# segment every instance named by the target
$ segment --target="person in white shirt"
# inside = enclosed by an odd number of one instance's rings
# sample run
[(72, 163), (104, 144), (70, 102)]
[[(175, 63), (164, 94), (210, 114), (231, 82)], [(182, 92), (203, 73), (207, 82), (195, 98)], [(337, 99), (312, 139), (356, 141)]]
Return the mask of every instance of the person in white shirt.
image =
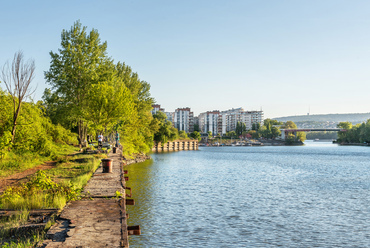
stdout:
[(99, 146), (102, 147), (103, 137), (104, 136), (100, 133), (98, 136), (98, 148)]

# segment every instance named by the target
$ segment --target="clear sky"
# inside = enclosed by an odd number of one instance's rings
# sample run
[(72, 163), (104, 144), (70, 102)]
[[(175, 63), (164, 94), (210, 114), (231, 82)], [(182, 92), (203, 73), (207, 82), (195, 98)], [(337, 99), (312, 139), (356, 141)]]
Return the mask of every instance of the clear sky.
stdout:
[(267, 118), (307, 114), (308, 110), (313, 114), (340, 113), (359, 113), (370, 112), (370, 0), (311, 0), (307, 1), (287, 0), (183, 0), (115, 0), (99, 1), (91, 0), (37, 1), (0, 0), (0, 66), (12, 59), (16, 51), (23, 50), (25, 58), (34, 58), (36, 65), (36, 77), (33, 83), (38, 86), (34, 98), (38, 101), (47, 87), (43, 75), (50, 65), (50, 51), (56, 52), (60, 45), (60, 36), (63, 29), (69, 30), (76, 20), (80, 20), (83, 26), (98, 30), (101, 40), (108, 42), (108, 54), (116, 61), (126, 62), (144, 80), (151, 84), (151, 93), (157, 103), (170, 112), (179, 107), (190, 107), (196, 115), (209, 110), (224, 110), (241, 107), (247, 110), (263, 110)]

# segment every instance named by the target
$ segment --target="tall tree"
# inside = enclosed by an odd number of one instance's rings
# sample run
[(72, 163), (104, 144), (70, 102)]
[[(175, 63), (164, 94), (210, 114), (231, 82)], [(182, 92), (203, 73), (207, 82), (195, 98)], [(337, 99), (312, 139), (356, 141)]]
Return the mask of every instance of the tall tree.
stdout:
[(246, 124), (242, 122), (237, 122), (236, 129), (235, 131), (238, 136), (240, 136), (244, 133), (242, 132), (246, 132)]
[(35, 65), (34, 60), (30, 60), (25, 63), (23, 53), (24, 52), (20, 51), (15, 53), (11, 67), (8, 61), (4, 66), (2, 70), (1, 78), (5, 85), (7, 90), (12, 97), (13, 107), (13, 114), (12, 127), (11, 136), (12, 134), (11, 142), (13, 143), (15, 138), (17, 123), (18, 118), (20, 113), (23, 101), (29, 97), (33, 92), (30, 86), (31, 83), (34, 78)]
[(98, 82), (105, 74), (101, 71), (105, 68), (100, 67), (109, 59), (106, 54), (107, 42), (101, 43), (97, 30), (93, 29), (87, 34), (86, 27), (82, 27), (81, 23), (77, 20), (69, 31), (63, 30), (61, 36), (61, 47), (57, 53), (50, 52), (51, 62), (49, 71), (45, 71), (45, 79), (52, 87), (53, 93), (63, 100), (58, 103), (64, 104), (60, 108), (68, 109), (69, 115), (78, 127), (78, 131), (80, 143), (85, 139), (87, 125), (85, 113), (85, 109), (89, 100), (87, 96), (91, 85)]
[(177, 129), (173, 127), (171, 122), (167, 120), (167, 115), (160, 111), (153, 115), (153, 117), (156, 121), (158, 126), (157, 130), (154, 134), (154, 139), (157, 143), (161, 142), (162, 144), (167, 142), (168, 140), (172, 141), (178, 137), (178, 133)]

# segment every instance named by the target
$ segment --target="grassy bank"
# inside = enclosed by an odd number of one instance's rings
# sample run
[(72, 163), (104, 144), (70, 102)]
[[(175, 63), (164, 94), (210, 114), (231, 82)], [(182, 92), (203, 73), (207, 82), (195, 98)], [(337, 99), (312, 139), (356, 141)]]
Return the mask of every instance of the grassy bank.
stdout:
[(42, 164), (46, 161), (61, 161), (65, 160), (68, 155), (77, 152), (79, 148), (67, 145), (62, 145), (58, 144), (60, 145), (55, 145), (55, 148), (53, 154), (49, 156), (43, 156), (37, 153), (25, 152), (20, 153), (20, 152), (14, 153), (16, 152), (8, 152), (4, 158), (0, 160), (0, 178), (15, 174), (35, 167)]
[(62, 209), (68, 201), (79, 199), (81, 191), (99, 165), (101, 159), (107, 156), (104, 154), (75, 154), (67, 156), (63, 154), (53, 168), (35, 173), (27, 182), (17, 186), (7, 188), (0, 197), (0, 209), (6, 209), (21, 210), (17, 214), (0, 220), (0, 241), (1, 247), (34, 247), (36, 243), (43, 239), (46, 231), (53, 223), (53, 219), (48, 220), (44, 230), (37, 231), (18, 236), (14, 235), (14, 231), (20, 226), (28, 222), (30, 217), (28, 211), (34, 209), (49, 209), (51, 208)]

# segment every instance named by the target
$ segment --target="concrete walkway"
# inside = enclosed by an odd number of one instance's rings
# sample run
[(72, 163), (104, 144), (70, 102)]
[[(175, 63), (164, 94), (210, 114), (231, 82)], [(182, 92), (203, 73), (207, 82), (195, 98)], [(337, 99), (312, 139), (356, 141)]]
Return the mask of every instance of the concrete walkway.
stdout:
[[(110, 153), (108, 158), (113, 159), (113, 164), (112, 173), (102, 173), (102, 166), (100, 166), (89, 181), (82, 194), (87, 195), (86, 199), (71, 202), (64, 208), (57, 223), (51, 227), (47, 234), (48, 238), (40, 247), (102, 247), (128, 247), (128, 239), (127, 224), (125, 202), (125, 193), (124, 186), (125, 184), (122, 165), (122, 158), (121, 151), (117, 149), (117, 154)], [(118, 197), (116, 192), (120, 192), (121, 197)]]

